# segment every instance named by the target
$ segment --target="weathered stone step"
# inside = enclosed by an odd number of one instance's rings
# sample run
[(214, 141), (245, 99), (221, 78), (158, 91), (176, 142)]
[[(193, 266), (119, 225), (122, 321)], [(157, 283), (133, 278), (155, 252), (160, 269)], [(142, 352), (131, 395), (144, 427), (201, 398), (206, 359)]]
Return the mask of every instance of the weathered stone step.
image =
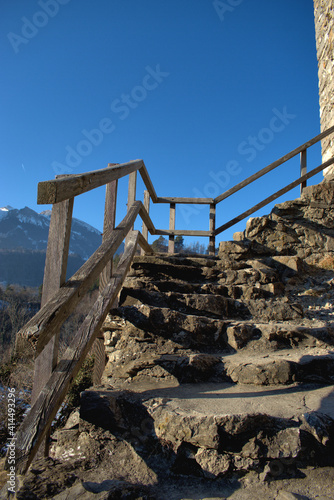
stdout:
[(137, 265), (154, 263), (152, 264), (162, 264), (169, 263), (173, 265), (197, 267), (201, 268), (206, 267), (215, 267), (218, 258), (211, 256), (204, 256), (206, 257), (199, 256), (197, 257), (193, 255), (179, 254), (174, 255), (164, 254), (157, 254), (153, 255), (147, 255), (135, 256), (133, 262)]
[[(334, 381), (334, 364), (333, 331), (331, 327), (313, 328), (294, 326), (288, 323), (266, 324), (238, 321), (225, 322), (203, 317), (185, 315), (179, 312), (143, 306), (152, 317), (148, 328), (148, 316), (138, 322), (132, 318), (139, 311), (135, 308), (123, 308), (131, 317), (131, 321), (112, 315), (106, 325), (105, 340), (109, 361), (103, 378), (118, 387), (131, 389), (139, 384), (165, 385), (194, 382), (213, 381), (233, 381), (237, 383), (244, 383), (265, 385), (272, 384), (290, 384), (296, 381), (330, 383)], [(168, 325), (173, 328), (168, 332), (162, 330)], [(165, 313), (169, 317), (167, 322), (164, 317)], [(198, 327), (205, 340), (198, 333)], [(157, 319), (158, 312), (163, 316)]]
[(144, 289), (150, 291), (185, 293), (208, 294), (221, 295), (225, 297), (229, 297), (229, 287), (213, 283), (201, 282), (197, 283), (195, 282), (189, 283), (188, 281), (176, 280), (162, 280), (147, 279), (143, 278), (139, 279), (128, 277), (125, 281), (125, 287), (135, 289)]
[[(255, 257), (250, 258), (247, 255), (244, 260), (229, 260), (225, 258), (224, 260), (197, 258), (186, 258), (167, 256), (163, 257), (147, 256), (137, 257), (132, 264), (132, 270), (129, 276), (144, 277), (158, 277), (162, 279), (167, 276), (173, 279), (182, 280), (193, 282), (197, 279), (200, 283), (204, 280), (217, 282), (222, 284), (246, 285), (251, 286), (259, 284), (280, 283), (299, 272), (303, 270), (303, 261), (296, 257), (291, 256)], [(223, 242), (227, 245), (233, 244), (233, 242)]]
[[(166, 332), (175, 333), (175, 326), (177, 331), (189, 329), (188, 323), (194, 324), (199, 323), (197, 330), (198, 334), (203, 322), (199, 317), (210, 319), (211, 318), (226, 320), (236, 319), (241, 320), (251, 320), (255, 322), (266, 321), (271, 322), (295, 320), (300, 320), (304, 315), (302, 307), (297, 303), (290, 303), (287, 298), (280, 299), (236, 300), (219, 295), (207, 294), (182, 294), (175, 292), (166, 292), (152, 291), (142, 288), (130, 288), (124, 287), (120, 299), (120, 308), (118, 313), (142, 329), (147, 329), (151, 332), (158, 332), (157, 328)], [(190, 316), (188, 321), (183, 315)], [(191, 331), (195, 330), (193, 325)]]
[(145, 477), (143, 484), (154, 484), (165, 477), (181, 475), (194, 476), (211, 479), (254, 470), (259, 473), (265, 470), (273, 478), (295, 473), (298, 467), (309, 465), (333, 465), (334, 411), (333, 386), (324, 387), (312, 385), (302, 387), (295, 385), (285, 388), (278, 386), (266, 387), (226, 384), (191, 384), (174, 388), (153, 390), (134, 393), (114, 391), (106, 387), (82, 392), (80, 413), (73, 416), (66, 429), (56, 433), (52, 447), (53, 458), (65, 459), (71, 449), (71, 458), (81, 461), (96, 458), (90, 455), (98, 450), (101, 461), (106, 459), (120, 466), (114, 470), (126, 475), (122, 460), (126, 459), (126, 469), (138, 471), (139, 464)]
[(211, 277), (215, 279), (219, 271), (216, 268), (216, 258), (210, 258), (181, 257), (173, 256), (137, 256), (133, 261), (129, 275), (130, 277), (134, 276), (139, 277), (152, 277), (156, 279), (164, 279), (169, 278), (191, 282), (200, 282)]
[(209, 349), (218, 349), (227, 348), (225, 330), (226, 332), (226, 323), (224, 320), (184, 313), (167, 307), (156, 307), (145, 304), (141, 304), (138, 308), (135, 306), (128, 306), (120, 307), (114, 312), (124, 319), (132, 323), (135, 327), (148, 332), (154, 335), (172, 339), (185, 347), (200, 348), (204, 350)]
[(221, 359), (227, 377), (236, 383), (242, 384), (263, 385), (275, 385), (280, 384), (287, 385), (296, 382), (328, 384), (334, 384), (334, 352), (324, 348), (311, 348), (307, 349), (290, 349), (278, 351), (270, 353), (261, 352), (248, 353), (243, 351), (230, 355), (223, 355)]
[(142, 304), (157, 307), (167, 308), (187, 314), (201, 316), (214, 317), (220, 319), (238, 317), (240, 318), (249, 316), (249, 312), (241, 302), (221, 295), (212, 294), (182, 293), (169, 291), (163, 292), (151, 290), (134, 288), (123, 287), (120, 298), (119, 305), (124, 307), (134, 305), (138, 307)]
[(220, 284), (231, 285), (243, 285), (254, 286), (258, 284), (276, 283), (280, 281), (278, 274), (271, 270), (273, 272), (267, 273), (261, 272), (261, 271), (252, 267), (247, 267), (242, 269), (237, 270), (229, 269), (220, 273), (218, 276)]
[(119, 383), (115, 380), (115, 384), (119, 387), (137, 390), (139, 385), (167, 386), (195, 382), (199, 383), (207, 381), (216, 382), (230, 381), (235, 383), (265, 386), (272, 385), (290, 385), (296, 382), (330, 384), (334, 383), (334, 353), (330, 354), (325, 350), (315, 349), (307, 350), (288, 350), (271, 353), (270, 356), (264, 353), (250, 354), (244, 352), (231, 355), (220, 353), (213, 354), (181, 352), (173, 354), (157, 354), (150, 352), (140, 355), (132, 360), (127, 360), (123, 363), (114, 364), (117, 360), (110, 356), (110, 364), (105, 373), (103, 380), (120, 379)]
[(240, 321), (238, 322), (230, 322), (227, 328), (227, 342), (233, 349), (238, 350), (246, 347), (248, 351), (265, 352), (269, 353), (275, 350), (280, 350), (286, 348), (328, 348), (333, 349), (334, 343), (334, 332), (332, 323), (325, 326), (313, 327), (300, 326), (291, 322), (272, 322), (266, 323), (258, 322)]
[(163, 280), (165, 279), (155, 280), (154, 278), (144, 277), (137, 278), (132, 276), (126, 278), (124, 288), (143, 289), (148, 291), (173, 292), (185, 294), (192, 294), (190, 293), (220, 295), (224, 297), (228, 297), (234, 299), (246, 300), (273, 297), (281, 295), (284, 291), (284, 284), (280, 282), (266, 283), (258, 283), (254, 286), (249, 285), (219, 284), (218, 282), (202, 281), (198, 283), (179, 280)]

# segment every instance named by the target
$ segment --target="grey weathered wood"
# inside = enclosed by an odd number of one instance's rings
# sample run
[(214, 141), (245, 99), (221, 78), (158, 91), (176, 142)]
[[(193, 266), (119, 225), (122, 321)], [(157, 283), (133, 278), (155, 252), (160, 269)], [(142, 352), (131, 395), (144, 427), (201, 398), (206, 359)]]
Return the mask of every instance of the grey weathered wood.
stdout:
[[(129, 210), (131, 206), (132, 206), (136, 199), (136, 195), (137, 177), (137, 171), (134, 171), (136, 172), (132, 172), (129, 176), (128, 185), (128, 193), (127, 210)], [(130, 233), (129, 232), (125, 240), (125, 247), (127, 244), (127, 239)], [(134, 224), (131, 228), (132, 231), (134, 228)]]
[(154, 250), (152, 249), (151, 245), (149, 245), (147, 241), (140, 232), (139, 234), (139, 238), (138, 242), (142, 249), (145, 255), (146, 254), (154, 254)]
[(215, 234), (217, 235), (244, 219), (271, 202), (275, 200), (287, 192), (294, 188), (300, 184), (323, 170), (329, 166), (334, 163), (334, 157), (309, 172), (295, 181), (291, 183), (277, 192), (238, 216), (216, 229)]
[[(104, 217), (103, 236), (102, 241), (105, 241), (107, 233), (108, 235), (115, 227), (116, 209), (117, 193), (118, 179), (106, 185), (105, 204)], [(106, 357), (103, 331), (101, 331), (94, 341), (92, 352), (94, 357), (93, 378), (93, 384), (96, 385), (100, 384), (102, 375), (106, 364)], [(99, 281), (99, 289), (101, 293), (108, 284), (112, 276), (113, 268), (113, 258), (111, 258), (101, 273)]]
[(113, 278), (100, 295), (67, 349), (62, 360), (58, 364), (34, 405), (22, 423), (16, 435), (16, 473), (23, 473), (27, 470), (60, 406), (65, 397), (70, 384), (78, 372), (93, 343), (96, 336), (99, 332), (112, 304), (121, 288), (134, 256), (138, 239), (138, 231), (134, 231), (130, 236), (128, 245), (121, 259)]
[(96, 336), (92, 348), (92, 353), (94, 357), (94, 362), (92, 378), (93, 385), (100, 385), (103, 373), (106, 365), (107, 359), (104, 336), (102, 331), (99, 331)]
[[(69, 247), (73, 206), (74, 198), (53, 205), (51, 215), (45, 265), (41, 304), (41, 308), (57, 293), (66, 280), (66, 275)], [(35, 360), (33, 389), (30, 403), (34, 403), (57, 363), (59, 336), (58, 334), (53, 337), (45, 348)]]
[(132, 206), (136, 199), (136, 193), (137, 175), (137, 171), (133, 172), (129, 175), (128, 190), (128, 200), (127, 204), (128, 210)]
[(139, 171), (139, 172), (148, 191), (149, 192), (153, 202), (156, 203), (157, 201), (157, 196), (155, 190), (148, 173), (145, 165), (143, 161), (143, 164)]
[(58, 178), (54, 180), (45, 181), (38, 183), (38, 191), (37, 204), (51, 204), (60, 202), (91, 190), (125, 176), (143, 167), (143, 160), (134, 160), (129, 162), (117, 165), (111, 164), (106, 168), (100, 170), (67, 176), (63, 178)]
[(97, 278), (107, 263), (112, 257), (117, 249), (132, 226), (142, 206), (141, 201), (136, 201), (122, 221), (115, 229), (112, 233), (108, 233), (106, 239), (94, 253), (72, 277), (64, 284), (56, 295), (20, 330), (20, 334), (25, 337), (33, 343), (37, 342), (36, 353), (38, 355), (53, 336), (58, 329), (71, 313), (84, 295)]
[(143, 205), (142, 207), (139, 214), (145, 224), (151, 235), (157, 234), (156, 233), (155, 227), (154, 225), (146, 209), (145, 209)]
[[(174, 231), (175, 229), (175, 203), (171, 203), (170, 206), (169, 228), (169, 230)], [(169, 237), (168, 249), (168, 253), (174, 253), (175, 251), (175, 238), (174, 234), (170, 234)]]
[[(102, 241), (106, 241), (107, 234), (110, 234), (115, 227), (116, 213), (117, 191), (118, 183), (118, 179), (107, 184), (106, 187), (105, 202), (104, 219), (103, 234)], [(112, 275), (112, 258), (107, 264), (100, 276), (100, 290), (103, 290), (109, 281)]]
[(209, 223), (209, 227), (211, 234), (209, 241), (209, 255), (215, 255), (215, 235), (216, 215), (216, 206), (214, 203), (210, 205)]
[[(148, 190), (145, 190), (144, 193), (144, 203), (143, 203), (145, 211), (146, 211), (149, 216), (150, 202), (150, 194)], [(143, 220), (142, 229), (142, 235), (143, 237), (147, 242), (148, 238), (148, 228), (144, 221)], [(146, 253), (145, 252), (144, 248), (141, 248), (141, 255), (143, 255)]]
[(172, 235), (191, 236), (208, 237), (212, 236), (210, 231), (190, 230), (160, 230), (156, 229), (155, 232), (156, 235), (163, 235), (167, 236)]
[[(55, 295), (66, 280), (66, 276), (72, 218), (74, 198), (53, 205), (51, 214), (45, 265), (41, 303), (41, 308)], [(31, 397), (31, 405), (34, 404), (43, 388), (51, 375), (58, 361), (59, 336), (60, 331), (59, 329), (36, 359), (34, 365), (34, 372), (33, 387)], [(44, 455), (48, 457), (50, 431), (48, 430), (45, 440), (44, 447)]]
[[(300, 154), (300, 175), (301, 177), (305, 175), (307, 172), (307, 151), (305, 148)], [(303, 189), (307, 186), (307, 182), (305, 181), (300, 184), (300, 192), (302, 195)]]
[(287, 161), (321, 140), (322, 139), (334, 131), (334, 126), (329, 129), (303, 144), (303, 145), (295, 149), (269, 165), (236, 185), (217, 197), (216, 197), (214, 201), (216, 204), (220, 202), (238, 191), (272, 170), (276, 168)]
[(188, 204), (210, 204), (214, 202), (215, 201), (211, 198), (195, 198), (169, 197), (158, 197), (156, 201), (156, 203), (164, 203), (171, 204), (169, 203)]

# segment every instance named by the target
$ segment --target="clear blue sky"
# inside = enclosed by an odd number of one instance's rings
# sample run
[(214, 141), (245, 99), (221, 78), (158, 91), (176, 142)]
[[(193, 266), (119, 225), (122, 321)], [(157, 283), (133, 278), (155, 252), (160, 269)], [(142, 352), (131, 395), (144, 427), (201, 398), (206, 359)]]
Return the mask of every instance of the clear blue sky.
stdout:
[[(1, 171), (0, 206), (29, 207), (40, 212), (47, 207), (36, 204), (38, 182), (54, 178), (56, 173), (77, 173), (103, 168), (110, 162), (120, 163), (139, 158), (143, 159), (159, 196), (211, 197), (219, 194), (311, 138), (320, 132), (316, 51), (312, 0), (227, 0), (216, 3), (210, 0), (2, 0), (0, 9), (1, 55), (1, 140), (0, 159)], [(217, 207), (217, 227), (298, 176), (300, 160), (296, 158), (263, 181), (259, 181), (240, 195), (235, 195)], [(102, 230), (104, 189), (76, 198), (74, 215)], [(208, 208), (178, 207), (176, 229), (208, 229)], [(168, 228), (168, 207), (154, 205), (151, 212), (156, 228)], [(127, 186), (124, 179), (119, 186), (118, 220), (124, 216)], [(316, 148), (309, 157), (310, 168), (321, 164), (320, 149)], [(245, 228), (243, 222), (217, 239), (232, 239), (232, 232)], [(139, 182), (137, 197), (141, 200), (143, 187)], [(298, 197), (296, 190), (283, 199)], [(268, 213), (271, 208), (264, 208), (260, 214)]]

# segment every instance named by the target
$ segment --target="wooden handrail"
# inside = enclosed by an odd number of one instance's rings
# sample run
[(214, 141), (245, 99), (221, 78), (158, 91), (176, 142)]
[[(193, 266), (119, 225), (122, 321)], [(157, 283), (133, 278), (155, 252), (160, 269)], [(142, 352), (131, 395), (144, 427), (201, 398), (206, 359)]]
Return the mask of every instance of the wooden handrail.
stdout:
[(151, 245), (149, 245), (146, 239), (142, 234), (143, 233), (139, 233), (139, 237), (138, 242), (140, 246), (143, 250), (145, 254), (154, 254), (154, 250), (152, 249)]
[(294, 188), (300, 184), (306, 183), (305, 181), (323, 170), (334, 163), (334, 157), (309, 172), (288, 185), (275, 193), (261, 202), (254, 206), (250, 209), (231, 220), (218, 228), (215, 232), (216, 236), (217, 235), (231, 227), (237, 223), (248, 217), (252, 214)]
[[(145, 190), (144, 193), (144, 200), (143, 205), (149, 217), (150, 203), (150, 194), (148, 190)], [(148, 228), (144, 222), (143, 221), (142, 228), (142, 236), (145, 240), (147, 243), (148, 237)], [(143, 256), (146, 252), (145, 253), (145, 248), (141, 245), (142, 247), (141, 253)]]
[(140, 210), (139, 214), (146, 226), (151, 235), (155, 235), (156, 234), (156, 230), (154, 225), (149, 215), (143, 204), (140, 209)]
[(153, 202), (156, 203), (158, 198), (157, 197), (155, 190), (148, 173), (145, 165), (144, 161), (139, 171), (141, 175), (143, 181), (150, 195)]
[(215, 198), (214, 202), (217, 204), (256, 180), (300, 153), (329, 135), (334, 132), (334, 126), (324, 132), (318, 135), (279, 159), (264, 168), (253, 175), (242, 181), (219, 196)]
[(72, 175), (47, 181), (40, 182), (38, 186), (37, 204), (52, 204), (57, 203), (89, 191), (96, 188), (104, 185), (138, 170), (143, 167), (143, 160), (134, 160), (115, 166), (113, 165), (103, 169), (85, 173)]
[(215, 202), (212, 198), (192, 198), (172, 197), (158, 197), (156, 203), (164, 203), (168, 204), (172, 203), (181, 204), (207, 204), (209, 205)]
[(110, 282), (99, 296), (97, 300), (65, 352), (63, 358), (58, 364), (18, 431), (16, 437), (16, 473), (23, 473), (27, 470), (45, 436), (65, 397), (70, 384), (78, 372), (92, 345), (101, 328), (110, 308), (121, 288), (129, 269), (135, 253), (139, 236), (139, 231), (133, 231), (129, 237), (128, 244), (116, 270)]
[(129, 162), (117, 165), (113, 164), (109, 164), (107, 168), (79, 174), (60, 176), (53, 180), (40, 182), (38, 185), (37, 204), (54, 204), (74, 197), (119, 179), (136, 171), (139, 171), (154, 203), (157, 203), (157, 196), (143, 160), (134, 160)]
[(214, 234), (210, 231), (206, 231), (186, 230), (160, 230), (156, 229), (155, 232), (156, 235), (167, 235), (165, 236), (175, 235), (188, 236), (209, 237), (213, 235)]

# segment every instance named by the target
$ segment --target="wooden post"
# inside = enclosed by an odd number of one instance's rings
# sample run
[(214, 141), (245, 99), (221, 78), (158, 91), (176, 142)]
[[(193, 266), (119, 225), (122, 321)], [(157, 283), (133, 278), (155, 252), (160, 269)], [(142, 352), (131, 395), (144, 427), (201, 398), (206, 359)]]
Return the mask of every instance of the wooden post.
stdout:
[[(302, 178), (302, 176), (307, 174), (307, 149), (304, 150), (300, 152), (300, 175)], [(302, 196), (303, 190), (307, 185), (307, 182), (306, 180), (300, 184), (300, 192)]]
[[(150, 204), (150, 195), (148, 190), (145, 190), (144, 193), (144, 207), (148, 214), (149, 214)], [(148, 230), (147, 226), (143, 221), (142, 228), (142, 234), (143, 236), (146, 241), (148, 240)], [(145, 251), (142, 247), (141, 251), (141, 255), (145, 255)]]
[(214, 203), (210, 205), (209, 225), (209, 229), (212, 234), (211, 235), (209, 241), (209, 255), (215, 256), (215, 244), (216, 214), (216, 206)]
[[(128, 191), (128, 195), (127, 212), (129, 212), (129, 209), (136, 199), (136, 193), (137, 175), (137, 171), (133, 172), (129, 175)], [(125, 247), (127, 246), (128, 238), (128, 236), (126, 236), (125, 241)], [(134, 226), (132, 226), (132, 231), (134, 228)], [(130, 229), (129, 234), (132, 233)]]
[[(41, 307), (43, 307), (55, 294), (65, 282), (69, 249), (72, 215), (74, 198), (54, 204), (52, 208), (44, 274)], [(57, 363), (58, 355), (59, 332), (48, 343), (35, 361), (33, 389), (31, 399), (31, 406), (35, 403), (41, 391), (50, 377)], [(46, 436), (45, 455), (48, 455), (48, 436)]]
[[(105, 206), (104, 216), (103, 237), (102, 241), (105, 241), (107, 236), (115, 227), (117, 194), (118, 180), (115, 180), (106, 185)], [(101, 331), (100, 335), (95, 339), (92, 350), (94, 357), (93, 380), (93, 385), (98, 385), (101, 383), (101, 379), (106, 363), (106, 357), (103, 332)], [(101, 293), (109, 283), (112, 277), (113, 269), (113, 261), (110, 260), (100, 275), (99, 291)]]
[[(175, 230), (175, 210), (176, 204), (174, 203), (170, 203), (170, 211), (169, 226), (169, 230)], [(175, 252), (175, 236), (173, 235), (169, 235), (168, 252), (170, 254)]]

